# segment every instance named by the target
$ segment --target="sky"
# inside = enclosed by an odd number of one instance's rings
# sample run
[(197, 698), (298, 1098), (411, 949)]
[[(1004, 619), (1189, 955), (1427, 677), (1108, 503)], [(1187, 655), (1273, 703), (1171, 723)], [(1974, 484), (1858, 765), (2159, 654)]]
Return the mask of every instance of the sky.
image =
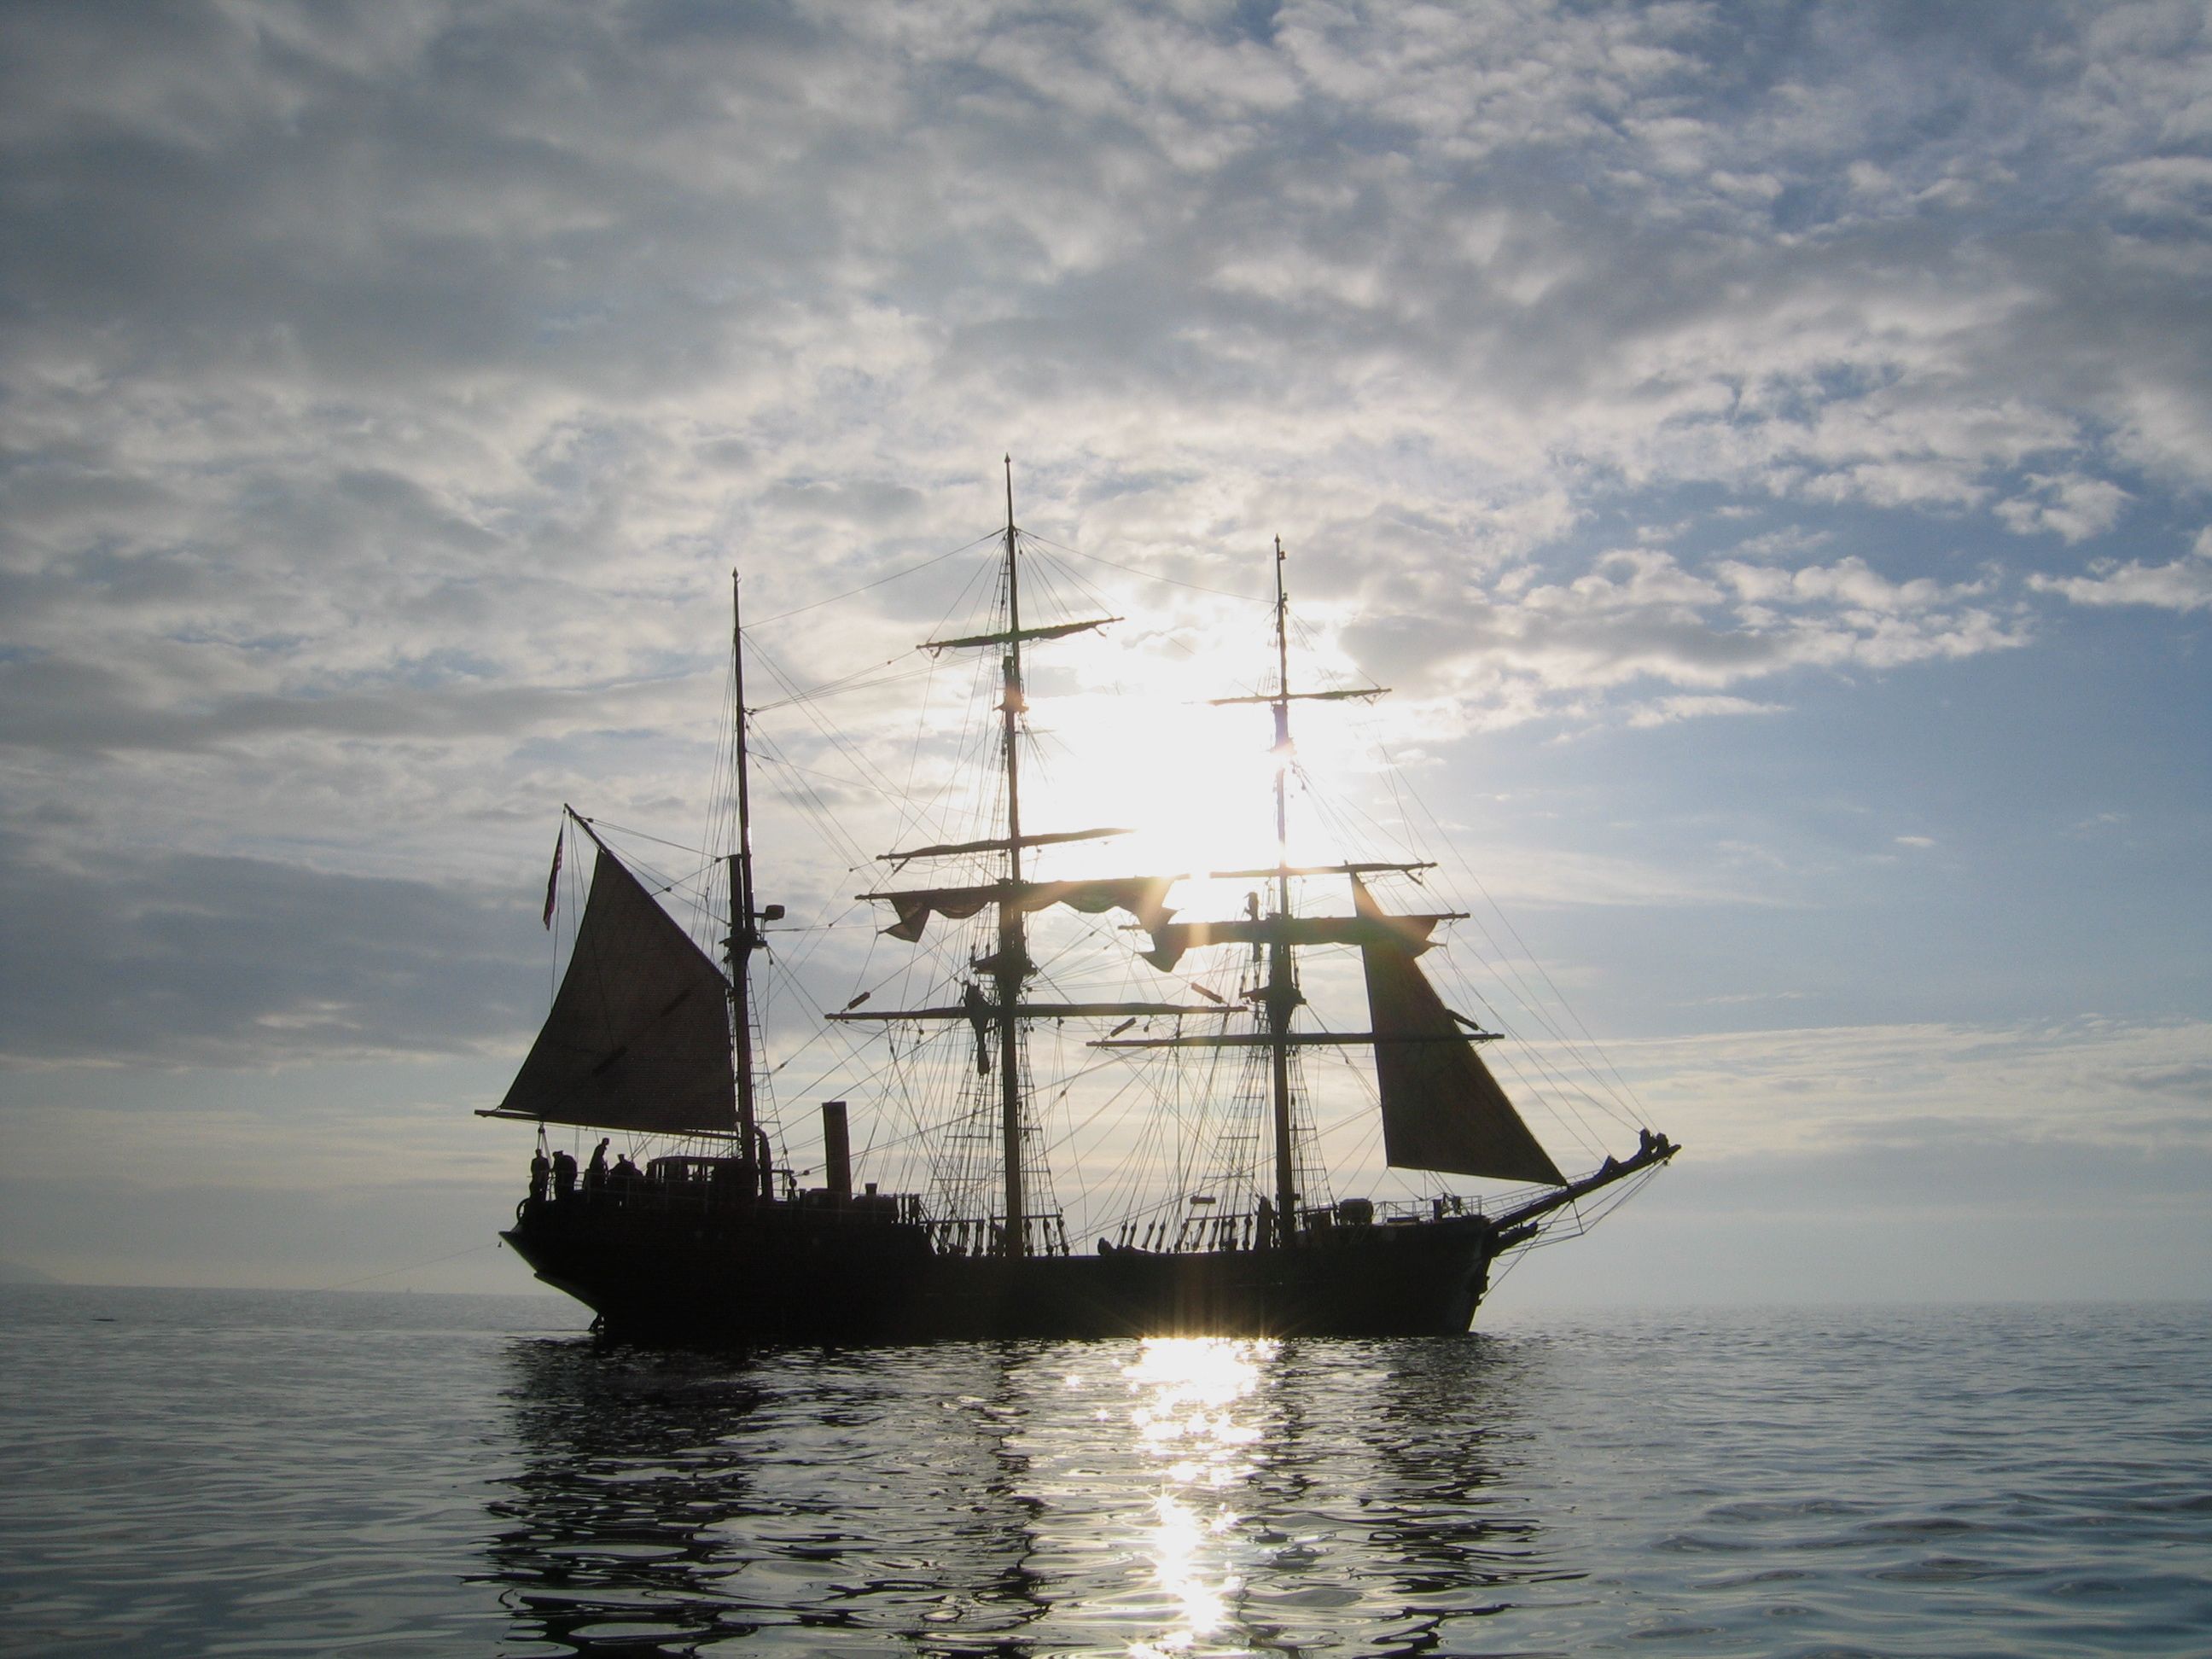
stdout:
[[(0, 1259), (12, 1275), (113, 1283), (522, 1290), (526, 1273), (490, 1238), (520, 1192), (527, 1133), (486, 1121), (550, 997), (538, 909), (560, 803), (696, 846), (721, 730), (732, 565), (761, 649), (803, 685), (907, 662), (1000, 521), (1009, 453), (1020, 521), (1131, 623), (1040, 679), (1062, 736), (1126, 734), (1260, 681), (1273, 537), (1316, 670), (1391, 686), (1363, 730), (1405, 763), (1435, 822), (1683, 1158), (1595, 1234), (1516, 1267), (1496, 1304), (2203, 1297), (2212, 1279), (2212, 21), (2201, 4), (1392, 4), (99, 3), (0, 9)], [(851, 890), (771, 778), (761, 823), (764, 896)], [(884, 732), (901, 717), (890, 685), (833, 711)], [(803, 760), (819, 734), (791, 710), (763, 736)]]

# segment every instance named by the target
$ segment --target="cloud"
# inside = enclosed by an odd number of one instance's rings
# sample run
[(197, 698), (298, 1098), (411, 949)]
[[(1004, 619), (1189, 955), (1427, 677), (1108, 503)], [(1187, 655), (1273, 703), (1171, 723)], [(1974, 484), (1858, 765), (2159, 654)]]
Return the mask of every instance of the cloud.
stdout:
[(2184, 612), (2212, 608), (2212, 529), (2200, 532), (2191, 555), (2160, 565), (2147, 565), (2140, 561), (2100, 560), (2092, 563), (2090, 575), (2076, 577), (2029, 576), (2030, 585), (2040, 591), (2059, 593), (2075, 604), (2099, 607), (2140, 605)]
[(178, 854), (96, 870), (36, 861), (16, 850), (0, 864), (0, 905), (9, 918), (10, 945), (0, 964), (0, 1066), (264, 1067), (325, 1060), (471, 1054), (515, 1044), (534, 1023), (542, 1000), (528, 968), (505, 948), (528, 937), (520, 895), (499, 899), (422, 882), (325, 874), (266, 860)]
[(1482, 708), (1490, 726), (1551, 716), (1593, 717), (1613, 695), (1650, 682), (1686, 688), (1684, 695), (1628, 702), (1624, 716), (1632, 727), (1647, 728), (1702, 715), (1772, 712), (1778, 705), (1723, 694), (1723, 688), (1802, 670), (1891, 669), (1917, 662), (1957, 659), (2027, 645), (2033, 635), (2026, 622), (1976, 601), (1990, 594), (1988, 580), (1946, 584), (1927, 577), (1893, 580), (1857, 556), (1795, 569), (1724, 557), (1695, 572), (1663, 549), (1643, 547), (1603, 553), (1582, 574), (1561, 584), (1529, 580), (1527, 566), (1503, 573), (1488, 591), (1446, 578), (1429, 582), (1418, 605), (1393, 605), (1394, 620), (1356, 622), (1342, 629), (1342, 644), (1360, 661), (1426, 695), (1456, 696)]
[[(508, 950), (562, 799), (674, 836), (711, 817), (732, 564), (788, 686), (757, 667), (757, 702), (866, 671), (833, 714), (884, 730), (912, 641), (969, 608), (979, 562), (938, 558), (991, 531), (1010, 450), (1024, 525), (1070, 552), (1035, 598), (1140, 617), (1128, 646), (1055, 664), (1060, 686), (1205, 697), (1264, 671), (1268, 544), (1279, 532), (1315, 663), (1400, 689), (1379, 720), (1460, 790), (1468, 733), (1541, 721), (1637, 760), (1711, 726), (1747, 747), (1820, 701), (1821, 681), (1965, 665), (2039, 644), (2015, 564), (2046, 535), (2076, 552), (2026, 592), (2178, 614), (2212, 605), (2205, 549), (2172, 560), (2116, 541), (2124, 526), (2167, 523), (2212, 482), (2212, 334), (2202, 326), (2208, 28), (2191, 8), (1409, 7), (1397, 4), (700, 7), (637, 0), (577, 9), (83, 2), (11, 15), (0, 77), (0, 1051), (19, 1066), (254, 1066), (483, 1051), (511, 1042), (540, 999)], [(826, 805), (792, 852), (791, 887), (841, 903), (872, 795), (849, 779), (888, 755), (812, 727), (812, 702), (793, 713), (766, 811), (810, 791)], [(1538, 897), (1720, 899), (1665, 860), (1559, 846), (1525, 884)]]
[(1782, 706), (1727, 696), (1668, 696), (1632, 709), (1628, 718), (1630, 726), (1645, 729), (1684, 720), (1718, 714), (1762, 714), (1784, 712)]
[[(722, 13), (617, 3), (581, 18), (433, 4), (385, 14), (267, 4), (65, 7), (22, 19), (1, 73), (5, 281), (21, 303), (0, 346), (0, 665), (24, 812), (72, 801), (88, 760), (131, 808), (98, 815), (104, 839), (228, 852), (239, 810), (352, 799), (413, 842), (422, 807), (461, 801), (471, 833), (516, 838), (552, 756), (702, 720), (684, 693), (717, 654), (698, 606), (741, 556), (761, 613), (782, 612), (966, 541), (988, 515), (988, 457), (1020, 451), (1023, 516), (1055, 537), (1216, 589), (1249, 591), (1272, 529), (1296, 548), (1301, 603), (1352, 657), (1407, 684), (1425, 740), (1536, 718), (1635, 730), (1777, 705), (1744, 689), (1782, 676), (1967, 659), (2031, 640), (1998, 586), (1762, 523), (1734, 550), (1705, 544), (1729, 513), (1832, 503), (2098, 541), (2146, 489), (2120, 462), (2201, 485), (2212, 415), (2184, 228), (2204, 34), (2153, 9), (2081, 17), (2030, 8), (1963, 25), (1815, 14), (1779, 33), (1698, 6), (1579, 15), (1544, 8), (958, 9), (896, 16), (782, 4)], [(2077, 599), (2197, 604), (2189, 566), (2108, 565), (2041, 584)], [(1714, 492), (1660, 537), (1592, 527), (1658, 483)], [(917, 590), (881, 589), (852, 609), (838, 643), (890, 656)], [(667, 743), (621, 789), (667, 795)]]
[(2112, 529), (2129, 498), (2128, 493), (2110, 481), (2075, 476), (2055, 477), (2030, 473), (2023, 480), (2035, 492), (2000, 502), (1996, 510), (2000, 520), (2019, 534), (2048, 531), (2073, 544)]
[(2104, 177), (2113, 185), (2128, 212), (2151, 217), (2172, 218), (2202, 222), (2212, 208), (2212, 159), (2199, 155), (2166, 155), (2115, 164), (2104, 169)]
[[(1163, 429), (1218, 455), (1227, 417), (1313, 441), (1306, 409), (1358, 410), (1408, 439), (1491, 458), (1581, 451), (1644, 471), (1697, 453), (1712, 469), (1875, 500), (1972, 503), (1983, 473), (2077, 438), (2078, 423), (2021, 386), (2002, 352), (2020, 313), (2049, 291), (2025, 249), (1948, 254), (1939, 222), (1869, 221), (1821, 182), (1837, 159), (1879, 148), (1884, 178), (1954, 179), (1976, 143), (2036, 166), (2009, 185), (2023, 198), (2047, 182), (2084, 118), (2047, 104), (2050, 58), (2007, 53), (2012, 30), (1945, 38), (1938, 68), (1871, 28), (1821, 25), (1802, 36), (1804, 60), (1759, 53), (1735, 76), (1710, 55), (1732, 36), (1724, 18), (1674, 7), (1596, 20), (1512, 8), (1414, 15), (1394, 9), (1289, 7), (1264, 32), (1165, 12), (963, 12), (894, 23), (757, 8), (739, 21), (614, 8), (589, 27), (444, 10), (382, 27), (271, 7), (229, 23), (182, 13), (158, 40), (88, 7), (34, 33), (29, 59), (104, 59), (95, 89), (19, 82), (45, 251), (35, 283), (58, 301), (46, 338), (95, 362), (118, 316), (160, 324), (168, 349), (161, 383), (133, 374), (125, 401), (186, 374), (234, 408), (250, 388), (270, 416), (337, 391), (371, 449), (480, 487), (528, 483), (568, 439), (617, 440), (680, 395), (709, 442), (754, 458), (745, 428), (820, 440), (816, 465), (844, 464), (838, 425), (871, 395), (915, 400), (935, 428), (930, 382), (991, 397), (1004, 368), (1056, 413), (1125, 430), (1126, 399), (1176, 411)], [(114, 183), (94, 171), (107, 133), (139, 148), (145, 179), (130, 211), (86, 222), (52, 204)], [(374, 418), (379, 387), (416, 396), (416, 437)], [(1515, 413), (1514, 420), (1446, 422), (1450, 409)]]
[(561, 689), (477, 684), (402, 685), (205, 696), (136, 664), (121, 670), (100, 664), (30, 659), (0, 665), (0, 745), (68, 753), (198, 750), (262, 738), (304, 736), (368, 739), (422, 738), (452, 741), (487, 735), (516, 738), (533, 730), (556, 730), (573, 734), (597, 725), (618, 725), (666, 708), (667, 687), (654, 684)]
[(1987, 1025), (1940, 1023), (1717, 1033), (1611, 1046), (1613, 1057), (1668, 1132), (1722, 1159), (1859, 1144), (1911, 1155), (1938, 1143), (1955, 1147), (1994, 1142), (2087, 1143), (2139, 1158), (2146, 1147), (2212, 1153), (2212, 1100), (2203, 1083), (2212, 1058), (2212, 1025), (2198, 1020), (2151, 1023), (2086, 1018)]

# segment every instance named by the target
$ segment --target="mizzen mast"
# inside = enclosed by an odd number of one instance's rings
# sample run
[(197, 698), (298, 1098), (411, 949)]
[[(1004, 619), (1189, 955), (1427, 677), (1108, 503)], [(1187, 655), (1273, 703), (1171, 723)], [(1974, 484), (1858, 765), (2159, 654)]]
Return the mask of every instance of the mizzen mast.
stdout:
[[(1265, 953), (1266, 978), (1249, 996), (1261, 1015), (1259, 1032), (1103, 1041), (1095, 1046), (1106, 1048), (1265, 1046), (1269, 1051), (1273, 1191), (1271, 1243), (1289, 1249), (1300, 1237), (1300, 1204), (1292, 1076), (1293, 1051), (1318, 1044), (1374, 1042), (1379, 1033), (1301, 1032), (1292, 1029), (1296, 1012), (1306, 1000), (1297, 979), (1296, 952), (1302, 945), (1357, 944), (1366, 952), (1393, 947), (1411, 956), (1428, 948), (1432, 928), (1457, 913), (1384, 915), (1363, 902), (1354, 915), (1299, 916), (1292, 910), (1291, 882), (1297, 877), (1326, 874), (1349, 876), (1358, 896), (1363, 873), (1423, 870), (1427, 865), (1366, 861), (1305, 866), (1291, 864), (1288, 829), (1289, 775), (1294, 753), (1290, 707), (1294, 702), (1364, 700), (1385, 694), (1387, 688), (1373, 684), (1338, 690), (1293, 690), (1289, 675), (1286, 554), (1279, 538), (1275, 539), (1275, 686), (1268, 692), (1212, 700), (1216, 706), (1266, 703), (1273, 715), (1275, 766), (1273, 793), (1277, 857), (1273, 866), (1213, 874), (1267, 878), (1273, 884), (1273, 910), (1263, 916), (1255, 894), (1245, 919), (1215, 922), (1168, 922), (1152, 929), (1155, 947), (1146, 958), (1160, 969), (1170, 969), (1187, 949), (1245, 941)], [(1429, 1042), (1434, 1034), (1424, 1031), (1408, 1040)]]
[[(1271, 1052), (1277, 1239), (1286, 1247), (1297, 1242), (1298, 1199), (1290, 1073), (1291, 1051), (1316, 1044), (1372, 1043), (1386, 1161), (1394, 1167), (1533, 1182), (1554, 1189), (1568, 1184), (1479, 1056), (1476, 1045), (1496, 1039), (1475, 1022), (1449, 1009), (1414, 960), (1431, 946), (1434, 927), (1459, 913), (1392, 914), (1375, 903), (1362, 878), (1367, 873), (1427, 867), (1366, 861), (1301, 868), (1288, 862), (1287, 790), (1291, 748), (1288, 706), (1293, 702), (1370, 698), (1387, 691), (1376, 684), (1337, 690), (1292, 691), (1289, 684), (1284, 550), (1276, 540), (1276, 685), (1271, 692), (1213, 700), (1218, 704), (1269, 704), (1274, 715), (1277, 765), (1274, 792), (1278, 856), (1274, 868), (1232, 873), (1273, 878), (1274, 910), (1263, 916), (1255, 894), (1243, 921), (1166, 923), (1152, 930), (1155, 945), (1146, 959), (1166, 970), (1191, 947), (1243, 942), (1265, 947), (1268, 969), (1265, 983), (1249, 994), (1262, 1015), (1260, 1032), (1102, 1041), (1101, 1048), (1266, 1046)], [(1361, 951), (1371, 1030), (1349, 1033), (1293, 1031), (1291, 1018), (1304, 1000), (1295, 978), (1295, 951), (1302, 945), (1356, 945)], [(1293, 875), (1343, 874), (1352, 880), (1352, 915), (1296, 915), (1290, 906)], [(1617, 1179), (1617, 1161), (1600, 1182)], [(1648, 1136), (1643, 1160), (1654, 1155)]]
[(1298, 872), (1290, 863), (1288, 830), (1288, 782), (1295, 747), (1291, 732), (1290, 706), (1293, 702), (1364, 699), (1381, 695), (1386, 688), (1370, 686), (1340, 690), (1292, 691), (1288, 669), (1286, 554), (1279, 536), (1274, 540), (1276, 686), (1272, 694), (1214, 700), (1217, 705), (1266, 702), (1273, 714), (1275, 767), (1273, 788), (1277, 859), (1273, 870), (1274, 915), (1254, 928), (1267, 942), (1267, 979), (1256, 994), (1265, 1018), (1267, 1045), (1270, 1050), (1277, 1242), (1286, 1247), (1297, 1242), (1299, 1194), (1297, 1177), (1291, 1075), (1291, 1051), (1304, 1043), (1291, 1030), (1295, 1012), (1305, 1000), (1296, 977), (1294, 936), (1299, 931), (1291, 907), (1291, 880)]

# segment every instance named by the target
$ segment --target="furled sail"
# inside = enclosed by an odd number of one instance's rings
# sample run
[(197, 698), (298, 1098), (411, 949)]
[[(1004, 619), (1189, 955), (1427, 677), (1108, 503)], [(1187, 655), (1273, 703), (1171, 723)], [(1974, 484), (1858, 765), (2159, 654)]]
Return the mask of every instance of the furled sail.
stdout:
[(1166, 921), (1151, 928), (1154, 948), (1142, 954), (1146, 961), (1164, 971), (1172, 971), (1188, 951), (1212, 945), (1282, 943), (1297, 947), (1333, 944), (1364, 944), (1382, 939), (1398, 943), (1409, 955), (1419, 955), (1431, 947), (1433, 929), (1439, 921), (1451, 918), (1443, 915), (1364, 915), (1352, 917), (1279, 915), (1188, 923)]
[[(1522, 1120), (1397, 933), (1380, 928), (1373, 938), (1362, 941), (1387, 1161), (1392, 1166), (1562, 1185), (1565, 1179)], [(1358, 912), (1379, 921), (1387, 919), (1355, 876), (1353, 884)]]
[(571, 960), (544, 1027), (501, 1104), (486, 1115), (668, 1133), (729, 1131), (735, 1125), (734, 1086), (726, 1006), (727, 982), (714, 965), (616, 857), (601, 847)]
[(933, 914), (959, 921), (973, 916), (987, 906), (1012, 899), (1023, 913), (1033, 913), (1060, 903), (1092, 915), (1111, 908), (1127, 909), (1147, 927), (1164, 921), (1171, 911), (1164, 901), (1176, 878), (1149, 877), (1093, 880), (1007, 883), (868, 894), (861, 896), (890, 902), (899, 920), (881, 932), (906, 942), (919, 942)]

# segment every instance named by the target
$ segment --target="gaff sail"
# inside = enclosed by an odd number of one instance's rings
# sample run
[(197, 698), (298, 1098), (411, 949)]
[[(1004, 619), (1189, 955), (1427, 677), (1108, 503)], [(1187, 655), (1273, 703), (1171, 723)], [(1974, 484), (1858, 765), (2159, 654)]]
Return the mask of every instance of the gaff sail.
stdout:
[(615, 855), (601, 846), (572, 957), (544, 1025), (501, 1105), (483, 1115), (665, 1133), (732, 1131), (736, 1121), (726, 978)]
[[(1395, 931), (1380, 927), (1360, 945), (1365, 972), (1387, 1163), (1395, 1167), (1562, 1185), (1565, 1178), (1534, 1138), (1416, 962), (1409, 945)], [(1358, 914), (1379, 922), (1386, 919), (1356, 876), (1352, 882)]]

